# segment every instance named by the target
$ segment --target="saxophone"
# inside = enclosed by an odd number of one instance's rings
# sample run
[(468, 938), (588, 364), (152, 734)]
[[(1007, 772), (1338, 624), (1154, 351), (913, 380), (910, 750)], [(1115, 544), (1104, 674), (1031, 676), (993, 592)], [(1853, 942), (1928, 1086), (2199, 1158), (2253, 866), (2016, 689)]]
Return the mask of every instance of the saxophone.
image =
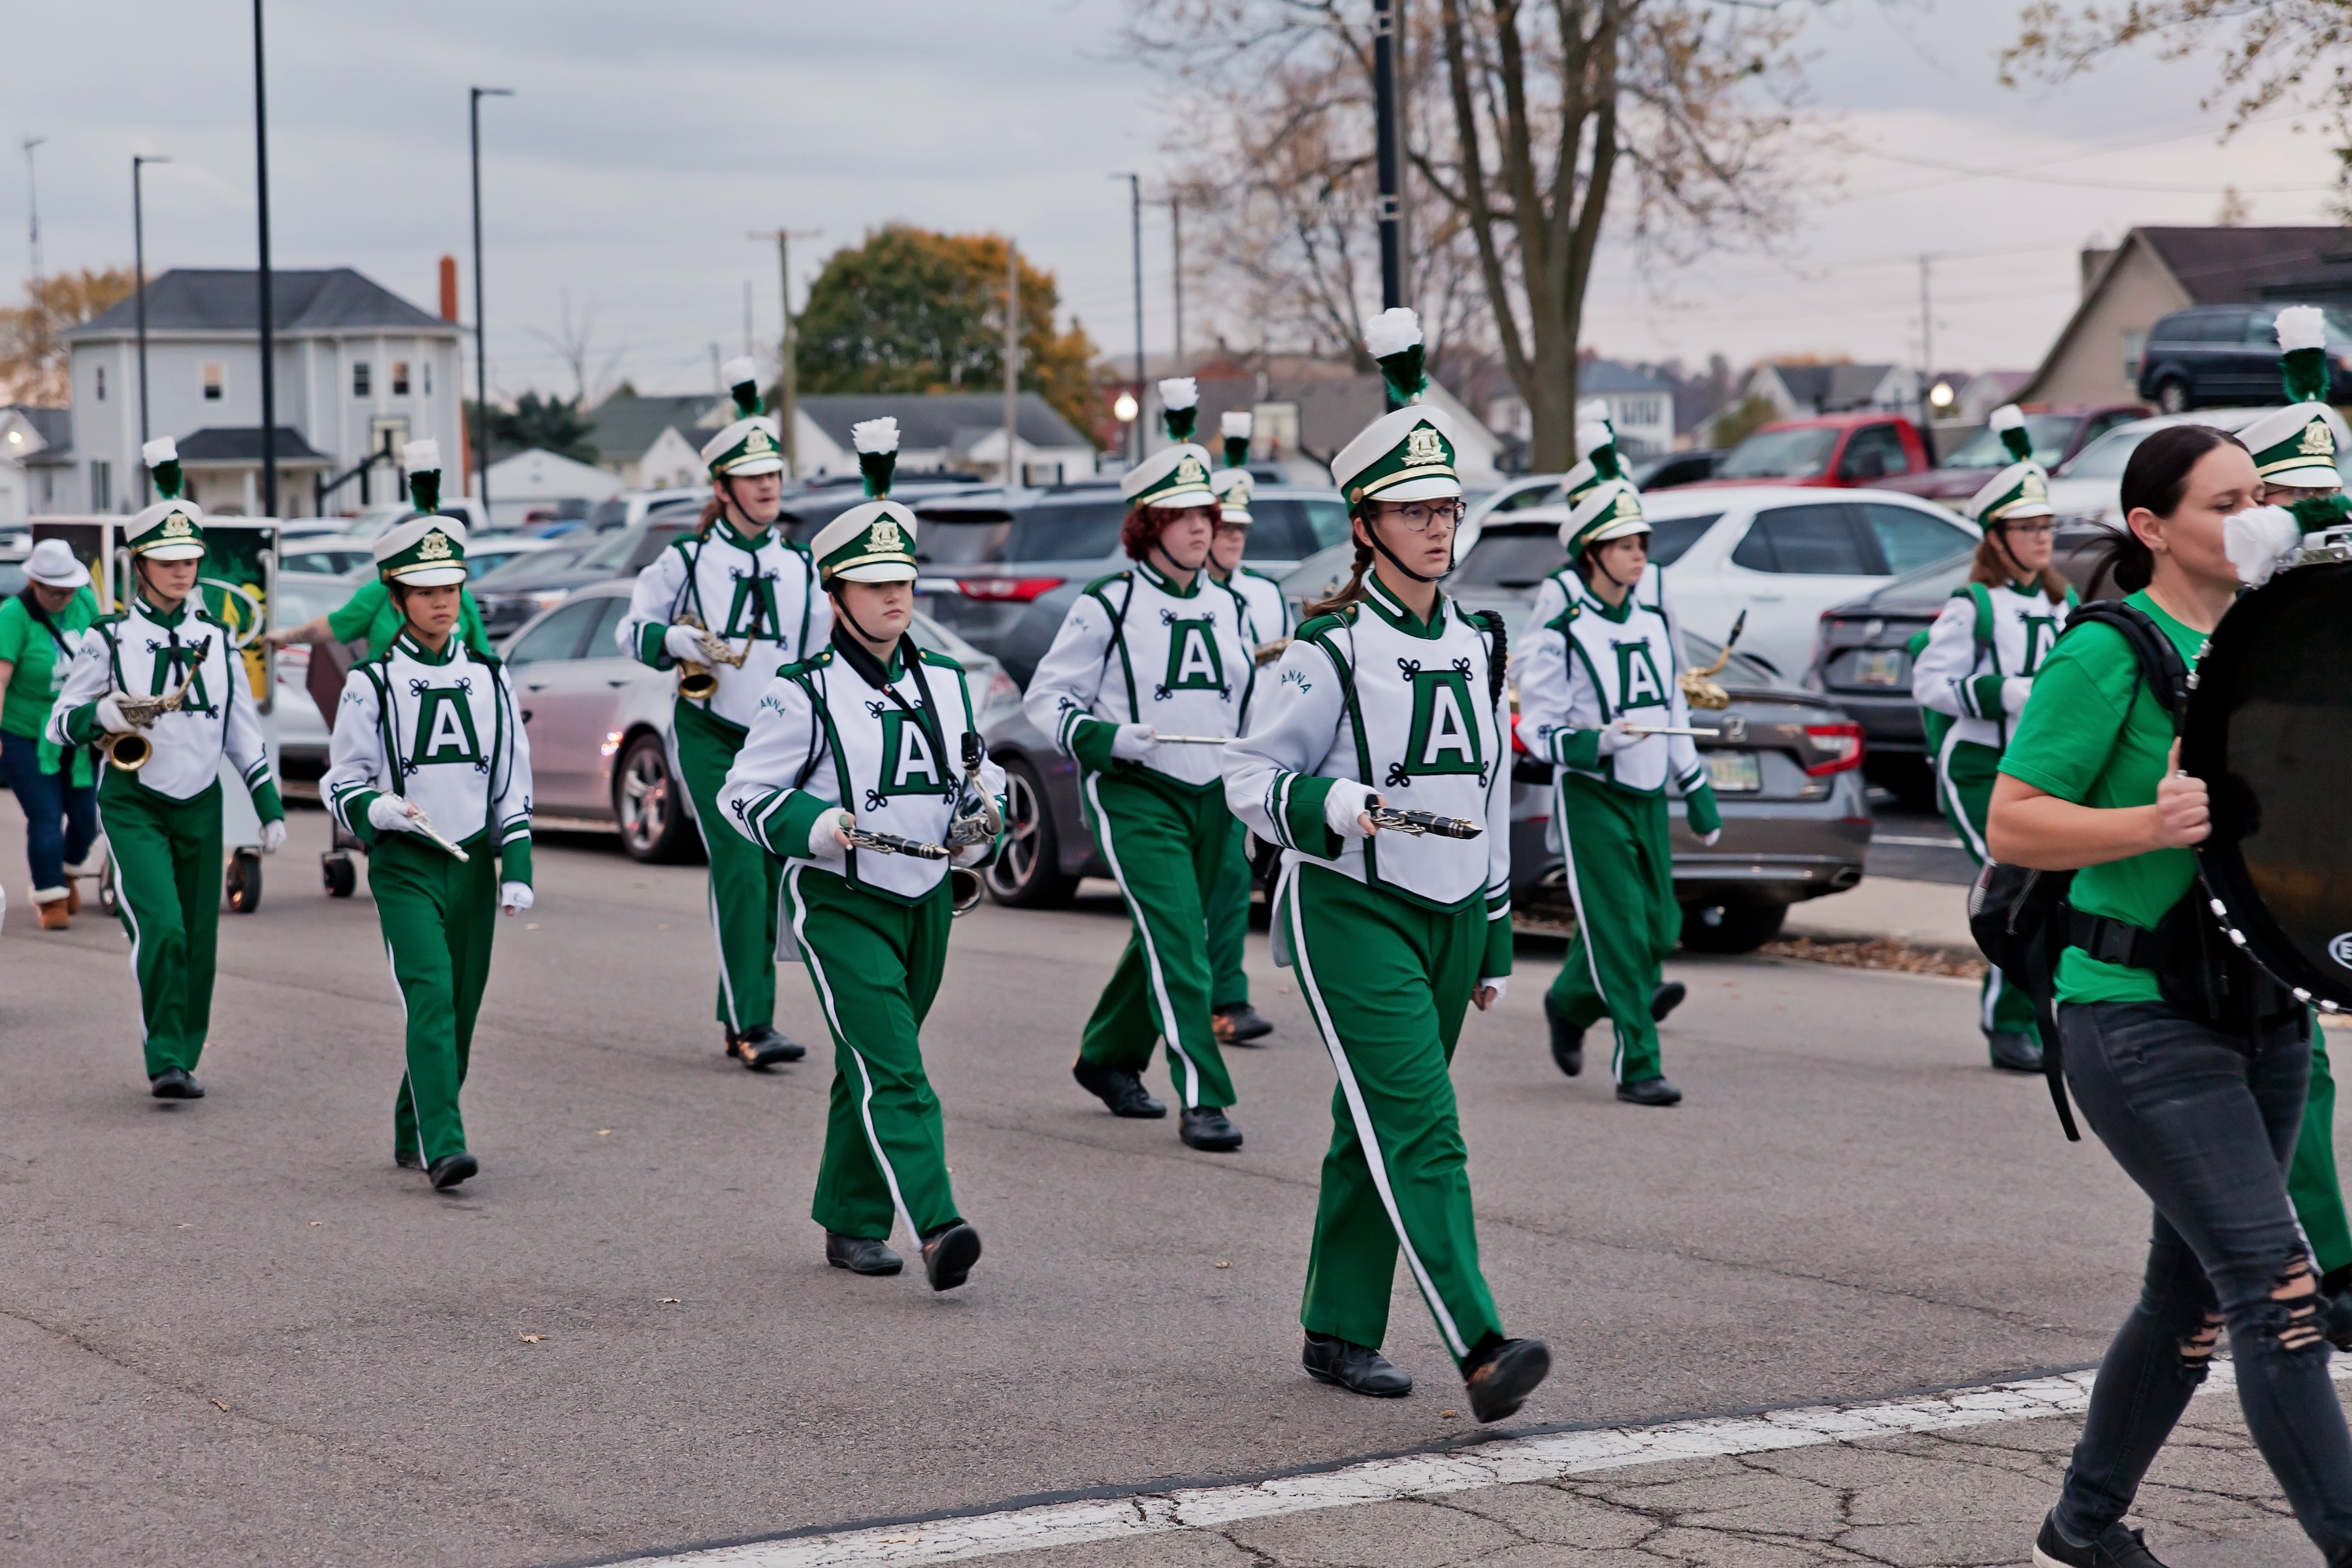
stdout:
[(1730, 696), (1722, 686), (1709, 678), (1720, 672), (1725, 667), (1744, 628), (1746, 615), (1744, 609), (1737, 618), (1715, 661), (1703, 669), (1689, 669), (1681, 674), (1678, 682), (1688, 706), (1716, 711), (1729, 707)]
[(719, 680), (711, 666), (722, 663), (740, 669), (747, 660), (752, 645), (749, 640), (741, 651), (732, 650), (723, 640), (711, 636), (699, 617), (688, 612), (671, 624), (675, 626), (684, 626), (702, 633), (702, 645), (708, 662), (677, 660), (677, 696), (689, 700), (707, 701), (717, 694)]
[[(165, 695), (135, 696), (123, 691), (111, 694), (124, 719), (143, 731), (164, 714), (181, 710), (209, 651), (209, 637), (196, 647), (187, 674), (177, 689)], [(100, 743), (111, 766), (120, 771), (135, 773), (153, 758), (153, 742), (145, 733), (110, 733)]]

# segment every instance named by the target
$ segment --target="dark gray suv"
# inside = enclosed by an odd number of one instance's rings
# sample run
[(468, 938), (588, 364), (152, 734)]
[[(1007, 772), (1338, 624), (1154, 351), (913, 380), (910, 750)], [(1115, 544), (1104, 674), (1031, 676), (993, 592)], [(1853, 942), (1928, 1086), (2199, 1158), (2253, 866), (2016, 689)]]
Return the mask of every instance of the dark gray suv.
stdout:
[[(2150, 330), (2141, 358), (2138, 392), (2166, 414), (2178, 414), (2192, 408), (2229, 405), (2268, 405), (2284, 401), (2275, 325), (2281, 304), (2199, 306), (2163, 317)], [(2327, 346), (2331, 375), (2330, 403), (2352, 401), (2352, 317), (2339, 307), (2322, 307), (2327, 321)]]

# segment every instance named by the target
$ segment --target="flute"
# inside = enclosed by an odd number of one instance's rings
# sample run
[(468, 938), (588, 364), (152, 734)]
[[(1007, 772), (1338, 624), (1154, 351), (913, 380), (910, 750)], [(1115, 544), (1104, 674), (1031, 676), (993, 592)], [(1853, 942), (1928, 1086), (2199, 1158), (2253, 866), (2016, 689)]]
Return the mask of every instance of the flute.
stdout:
[(1682, 735), (1701, 738), (1718, 738), (1721, 733), (1720, 729), (1686, 727), (1627, 725), (1623, 732), (1638, 736)]
[(1479, 837), (1484, 832), (1480, 825), (1471, 820), (1448, 817), (1423, 811), (1372, 805), (1365, 813), (1376, 827), (1418, 837), (1430, 834), (1458, 839), (1468, 839)]
[(409, 805), (409, 812), (414, 826), (411, 830), (446, 851), (461, 863), (469, 863), (470, 857), (465, 850), (433, 828), (424, 809), (412, 801)]
[(1183, 735), (1160, 734), (1155, 732), (1154, 739), (1158, 743), (1172, 744), (1223, 745), (1239, 737), (1228, 736)]

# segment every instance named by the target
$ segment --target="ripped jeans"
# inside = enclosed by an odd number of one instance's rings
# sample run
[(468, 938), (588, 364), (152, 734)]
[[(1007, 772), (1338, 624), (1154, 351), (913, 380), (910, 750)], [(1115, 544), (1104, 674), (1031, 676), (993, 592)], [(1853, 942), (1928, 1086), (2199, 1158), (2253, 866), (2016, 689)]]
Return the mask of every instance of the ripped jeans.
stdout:
[(2290, 1023), (2266, 1034), (2258, 1050), (2155, 1004), (2094, 1003), (2058, 1009), (2065, 1076), (2090, 1127), (2156, 1207), (2142, 1296), (2105, 1355), (2055, 1514), (2062, 1532), (2084, 1542), (2126, 1513), (2148, 1468), (2204, 1377), (2216, 1341), (2226, 1325), (2241, 1404), (2252, 1436), (2303, 1527), (2332, 1564), (2352, 1561), (2352, 1442), (2331, 1381), (2312, 1267), (2284, 1184), (2299, 1130), (2311, 1058), (2307, 1023)]

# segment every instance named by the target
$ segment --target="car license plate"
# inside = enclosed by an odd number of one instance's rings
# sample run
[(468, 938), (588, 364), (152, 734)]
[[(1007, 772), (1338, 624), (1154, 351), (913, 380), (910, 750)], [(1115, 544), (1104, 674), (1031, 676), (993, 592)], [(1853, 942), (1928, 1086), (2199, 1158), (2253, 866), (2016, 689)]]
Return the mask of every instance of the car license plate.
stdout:
[(1717, 793), (1761, 791), (1760, 760), (1756, 752), (1738, 751), (1711, 751), (1706, 754), (1711, 785)]
[(1855, 679), (1857, 684), (1868, 687), (1894, 688), (1905, 684), (1906, 652), (1898, 649), (1864, 650), (1857, 658)]

